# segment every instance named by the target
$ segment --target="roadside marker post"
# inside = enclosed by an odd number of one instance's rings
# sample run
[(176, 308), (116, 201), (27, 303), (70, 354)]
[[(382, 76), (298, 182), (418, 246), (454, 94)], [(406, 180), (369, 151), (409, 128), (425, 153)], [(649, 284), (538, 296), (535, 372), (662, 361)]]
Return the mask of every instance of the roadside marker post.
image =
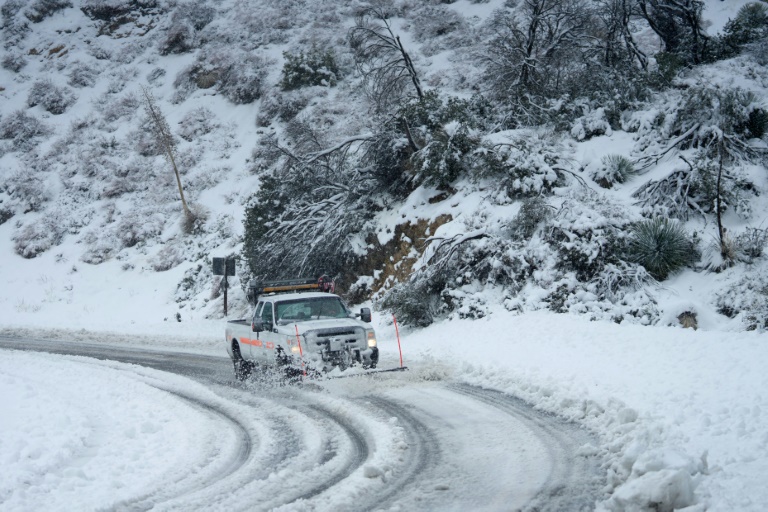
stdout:
[(401, 345), (398, 326), (396, 318), (394, 314), (392, 315), (396, 331), (396, 335), (398, 344), (398, 348), (400, 357), (400, 368), (403, 368), (403, 361), (402, 354)]
[(306, 372), (303, 357), (303, 351), (302, 346), (300, 341), (300, 337), (298, 329), (298, 327), (295, 323), (296, 337), (298, 344), (300, 355), (301, 364), (302, 370), (302, 374), (305, 378), (306, 376)]

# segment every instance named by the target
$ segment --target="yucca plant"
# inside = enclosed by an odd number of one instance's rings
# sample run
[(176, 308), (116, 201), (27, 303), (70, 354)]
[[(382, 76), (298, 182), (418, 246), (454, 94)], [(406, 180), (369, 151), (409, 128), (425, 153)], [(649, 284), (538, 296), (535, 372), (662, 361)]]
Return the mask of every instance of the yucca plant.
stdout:
[(628, 245), (629, 259), (642, 265), (656, 280), (664, 280), (672, 273), (678, 270), (690, 262), (695, 251), (693, 245), (684, 229), (679, 223), (663, 218), (655, 218), (638, 223), (632, 229), (632, 236)]
[(593, 173), (592, 177), (602, 188), (611, 188), (613, 184), (625, 182), (637, 173), (631, 160), (621, 155), (615, 154), (610, 154), (603, 157), (602, 161), (602, 165), (600, 169)]

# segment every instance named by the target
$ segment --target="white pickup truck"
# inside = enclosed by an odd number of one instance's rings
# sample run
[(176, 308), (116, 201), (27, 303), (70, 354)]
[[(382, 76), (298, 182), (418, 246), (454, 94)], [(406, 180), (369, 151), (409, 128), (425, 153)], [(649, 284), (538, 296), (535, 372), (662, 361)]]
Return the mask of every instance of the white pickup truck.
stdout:
[(304, 291), (309, 290), (332, 290), (332, 283), (322, 277), (320, 280), (298, 280), (250, 283), (248, 293), (249, 299), (255, 306), (251, 318), (228, 321), (226, 329), (227, 350), (233, 362), (236, 379), (245, 380), (259, 367), (279, 367), (285, 370), (287, 376), (294, 377), (306, 371), (328, 371), (337, 367), (342, 370), (358, 362), (365, 368), (375, 368), (379, 357), (375, 332), (371, 325), (371, 314), (369, 308), (362, 308), (359, 314), (353, 314), (339, 296), (325, 291)]

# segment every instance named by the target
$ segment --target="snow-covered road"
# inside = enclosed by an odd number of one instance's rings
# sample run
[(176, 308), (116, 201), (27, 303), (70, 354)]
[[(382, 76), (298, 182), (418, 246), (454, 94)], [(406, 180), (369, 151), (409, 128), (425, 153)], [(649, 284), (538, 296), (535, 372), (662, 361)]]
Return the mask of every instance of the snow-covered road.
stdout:
[(233, 380), (229, 359), (201, 354), (173, 353), (99, 344), (23, 341), (0, 337), (0, 395), (11, 398), (0, 421), (0, 509), (4, 511), (69, 509), (238, 510), (510, 510), (532, 508), (539, 510), (592, 510), (604, 484), (595, 440), (582, 427), (540, 412), (508, 395), (446, 380), (427, 368), (401, 373), (333, 380), (303, 386), (277, 386), (265, 379), (241, 384)]

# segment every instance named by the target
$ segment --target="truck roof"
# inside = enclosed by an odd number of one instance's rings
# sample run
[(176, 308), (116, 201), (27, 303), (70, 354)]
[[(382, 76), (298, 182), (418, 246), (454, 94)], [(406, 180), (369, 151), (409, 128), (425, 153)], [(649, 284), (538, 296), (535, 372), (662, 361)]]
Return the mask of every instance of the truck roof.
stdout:
[(265, 300), (269, 300), (273, 302), (287, 301), (292, 300), (313, 298), (332, 297), (339, 298), (339, 296), (337, 295), (325, 292), (290, 292), (276, 293), (263, 294), (258, 297), (258, 301)]

